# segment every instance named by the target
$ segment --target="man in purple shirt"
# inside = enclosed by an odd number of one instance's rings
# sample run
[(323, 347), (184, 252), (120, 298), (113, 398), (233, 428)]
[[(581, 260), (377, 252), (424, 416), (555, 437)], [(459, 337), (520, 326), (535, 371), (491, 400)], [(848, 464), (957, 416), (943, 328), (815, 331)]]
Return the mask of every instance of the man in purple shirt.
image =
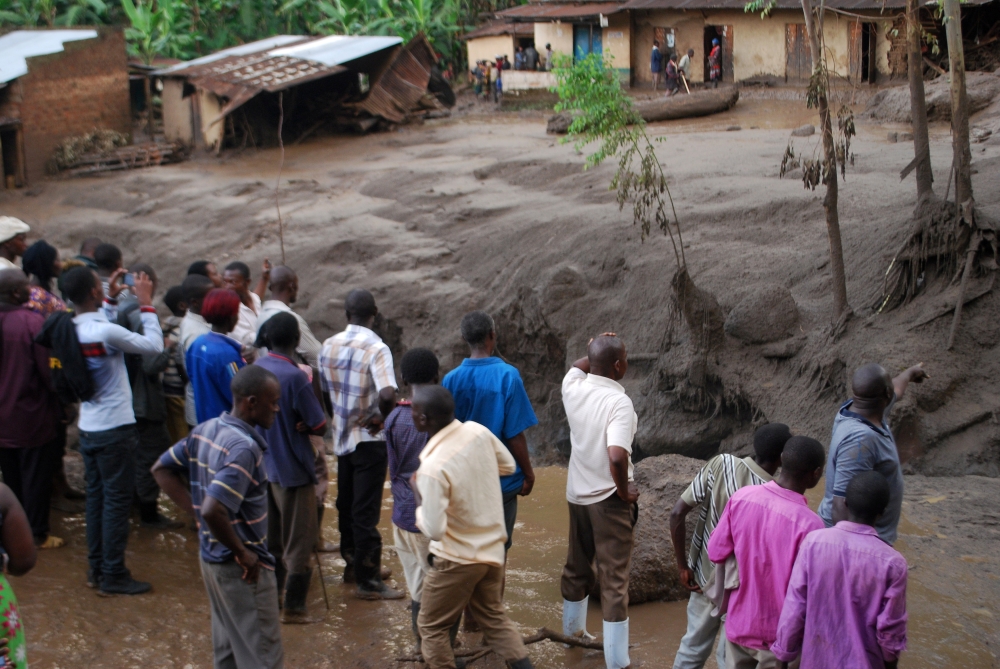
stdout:
[[(52, 478), (56, 470), (51, 444), (57, 439), (58, 401), (50, 383), (49, 351), (34, 341), (44, 323), (43, 317), (23, 306), (29, 299), (29, 284), (27, 276), (19, 269), (0, 269), (0, 399), (0, 426), (0, 467), (5, 481), (24, 507), (37, 545), (47, 546)], [(48, 544), (62, 545), (60, 540)]]
[(891, 494), (889, 482), (879, 472), (872, 470), (856, 475), (846, 487), (848, 518), (837, 523), (834, 527), (813, 532), (802, 543), (793, 569), (772, 651), (784, 667), (801, 655), (801, 669), (838, 669), (842, 667), (881, 669), (895, 669), (899, 656), (906, 646), (906, 598), (907, 564), (902, 556), (880, 538), (874, 525), (890, 503)]
[(811, 437), (797, 436), (787, 441), (781, 456), (781, 471), (776, 479), (763, 485), (744, 487), (732, 495), (708, 544), (709, 559), (715, 564), (724, 563), (734, 554), (739, 571), (739, 587), (733, 591), (729, 600), (726, 622), (726, 669), (774, 669), (778, 662), (770, 649), (776, 638), (778, 623), (788, 584), (799, 547), (809, 532), (823, 528), (823, 520), (808, 508), (804, 492), (816, 486), (823, 474), (825, 455), (822, 445)]
[(306, 603), (312, 572), (310, 560), (319, 532), (315, 490), (318, 480), (316, 474), (316, 455), (309, 435), (323, 435), (326, 429), (326, 417), (309, 377), (293, 360), (301, 337), (298, 322), (292, 313), (277, 313), (265, 323), (261, 331), (270, 352), (255, 362), (278, 377), (281, 389), (280, 410), (271, 427), (258, 426), (257, 430), (266, 440), (268, 447), (264, 454), (264, 464), (270, 483), (268, 501), (268, 544), (276, 562), (276, 577), (280, 607), (284, 598), (282, 623), (307, 623), (315, 621), (307, 617)]

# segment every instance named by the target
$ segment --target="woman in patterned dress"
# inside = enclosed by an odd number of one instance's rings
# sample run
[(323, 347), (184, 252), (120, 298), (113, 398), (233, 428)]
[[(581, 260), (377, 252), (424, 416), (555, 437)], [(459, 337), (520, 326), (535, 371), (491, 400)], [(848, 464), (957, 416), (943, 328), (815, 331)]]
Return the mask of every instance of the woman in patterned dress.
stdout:
[(31, 529), (24, 511), (11, 489), (6, 484), (0, 484), (0, 559), (2, 559), (3, 572), (0, 576), (0, 639), (6, 642), (7, 657), (0, 657), (5, 669), (27, 669), (26, 646), (24, 631), (14, 592), (6, 575), (22, 576), (34, 567), (37, 559), (37, 551)]
[(62, 264), (59, 257), (58, 250), (43, 240), (38, 240), (24, 254), (22, 261), (23, 270), (31, 277), (30, 295), (29, 300), (25, 305), (28, 309), (36, 312), (45, 317), (55, 312), (68, 310), (65, 303), (52, 292), (52, 284), (62, 271)]

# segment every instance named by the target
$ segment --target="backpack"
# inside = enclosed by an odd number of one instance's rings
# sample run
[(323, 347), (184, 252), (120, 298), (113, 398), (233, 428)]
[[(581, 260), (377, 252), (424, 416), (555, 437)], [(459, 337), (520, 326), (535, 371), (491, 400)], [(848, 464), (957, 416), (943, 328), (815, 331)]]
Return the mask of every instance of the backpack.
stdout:
[(35, 342), (51, 350), (50, 362), (52, 383), (62, 404), (71, 404), (90, 400), (96, 392), (95, 386), (77, 335), (72, 313), (61, 311), (48, 316), (41, 331), (35, 338)]

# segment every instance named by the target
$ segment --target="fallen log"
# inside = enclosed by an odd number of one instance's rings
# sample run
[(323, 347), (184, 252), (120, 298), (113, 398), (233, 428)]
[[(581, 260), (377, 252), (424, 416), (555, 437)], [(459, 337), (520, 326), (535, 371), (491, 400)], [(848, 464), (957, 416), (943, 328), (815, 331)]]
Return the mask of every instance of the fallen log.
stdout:
[(651, 122), (705, 116), (725, 111), (733, 107), (739, 99), (739, 90), (737, 86), (725, 86), (720, 88), (699, 90), (688, 95), (675, 94), (671, 96), (636, 102), (634, 106), (636, 110), (647, 122)]
[[(678, 94), (668, 97), (636, 101), (633, 106), (646, 122), (651, 122), (705, 116), (726, 111), (735, 105), (739, 97), (739, 89), (735, 86), (726, 86), (715, 89), (706, 89), (694, 91), (690, 94)], [(549, 117), (547, 124), (547, 132), (551, 134), (565, 134), (573, 120), (574, 116), (572, 112), (562, 112)]]
[[(549, 640), (571, 646), (594, 650), (603, 650), (603, 641), (595, 639), (563, 635), (548, 628), (542, 627), (535, 634), (523, 638), (523, 644), (530, 645), (545, 640)], [(493, 651), (490, 647), (486, 647), (455, 650), (455, 658), (465, 658), (467, 665)], [(419, 663), (424, 661), (422, 655), (405, 656), (396, 658), (396, 662), (404, 662)]]

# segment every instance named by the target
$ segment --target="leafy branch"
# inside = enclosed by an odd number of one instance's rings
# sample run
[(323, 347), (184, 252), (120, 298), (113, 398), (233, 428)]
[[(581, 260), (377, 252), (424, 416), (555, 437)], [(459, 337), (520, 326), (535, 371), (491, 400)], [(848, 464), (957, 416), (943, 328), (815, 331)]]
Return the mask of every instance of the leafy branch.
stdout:
[(633, 206), (633, 222), (640, 227), (642, 240), (646, 240), (654, 226), (669, 237), (679, 269), (686, 268), (680, 225), (664, 171), (655, 153), (655, 147), (646, 132), (646, 123), (634, 108), (631, 99), (623, 90), (611, 62), (594, 53), (575, 62), (568, 56), (557, 57), (554, 73), (557, 83), (554, 91), (560, 96), (555, 111), (572, 113), (573, 118), (564, 141), (572, 141), (579, 152), (588, 144), (598, 143), (597, 149), (586, 158), (586, 168), (592, 168), (609, 159), (617, 159), (618, 167), (608, 189), (616, 191), (620, 211), (630, 201)]

